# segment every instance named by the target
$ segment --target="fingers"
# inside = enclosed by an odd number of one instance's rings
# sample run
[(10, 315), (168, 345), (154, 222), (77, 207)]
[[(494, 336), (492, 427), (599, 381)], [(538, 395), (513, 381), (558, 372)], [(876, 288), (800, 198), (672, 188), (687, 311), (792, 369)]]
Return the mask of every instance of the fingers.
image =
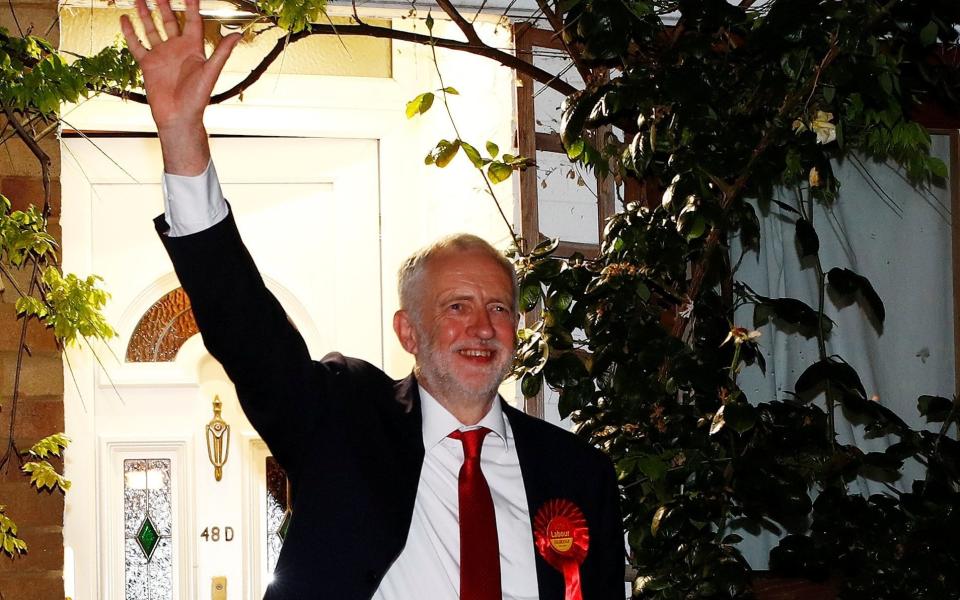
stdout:
[(202, 21), (199, 10), (200, 4), (200, 0), (186, 0), (185, 21), (183, 31), (184, 35), (202, 36)]
[(136, 0), (135, 3), (138, 15), (144, 28), (148, 41), (152, 47), (159, 45), (163, 41), (155, 26), (145, 0)]
[(156, 0), (157, 5), (161, 15), (164, 31), (168, 39), (171, 37), (175, 37), (180, 35), (180, 28), (176, 17), (170, 6), (169, 0)]
[(127, 15), (122, 15), (120, 18), (121, 29), (129, 49), (138, 62), (147, 54), (147, 50), (141, 43), (135, 32), (133, 25), (130, 19)]
[(223, 68), (232, 51), (243, 36), (239, 33), (234, 33), (225, 37), (221, 40), (208, 60), (204, 68), (204, 74), (211, 82), (211, 89)]

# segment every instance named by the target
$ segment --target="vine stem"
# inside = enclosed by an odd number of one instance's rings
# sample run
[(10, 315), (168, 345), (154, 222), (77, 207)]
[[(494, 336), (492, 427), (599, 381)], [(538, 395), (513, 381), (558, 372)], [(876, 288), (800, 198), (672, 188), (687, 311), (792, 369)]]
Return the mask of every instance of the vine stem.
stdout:
[[(825, 308), (826, 278), (818, 251), (814, 256), (814, 264), (817, 277), (818, 299), (818, 319), (816, 333), (819, 361), (827, 361), (826, 343), (824, 330)], [(826, 380), (825, 394), (826, 399), (829, 440), (832, 448), (836, 449), (836, 440), (837, 434), (835, 418), (836, 405), (830, 380)], [(804, 206), (802, 191), (798, 186), (796, 190), (798, 208), (802, 217), (813, 227), (813, 218), (814, 208), (812, 195), (808, 193), (808, 206)]]
[[(498, 200), (487, 175), (481, 168), (477, 168), (495, 205), (500, 216), (509, 232), (515, 247), (519, 250), (521, 247), (520, 241), (511, 224), (507, 218)], [(436, 46), (430, 45), (434, 65), (440, 84), (443, 103), (447, 114), (458, 140), (462, 143), (462, 139), (451, 110), (448, 99), (446, 88), (436, 55)]]
[[(10, 412), (7, 443), (0, 461), (0, 470), (7, 464), (11, 456), (15, 456), (20, 460), (14, 437), (23, 361), (26, 350), (26, 337), (30, 319), (25, 317), (20, 327), (15, 375), (10, 406)], [(13, 111), (5, 105), (0, 106), (19, 137), (31, 151), (40, 164), (41, 168), (44, 193), (44, 200), (42, 212), (42, 217), (45, 224), (50, 212), (51, 189), (50, 178), (50, 170), (51, 160), (31, 135), (23, 127)], [(40, 261), (34, 260), (27, 295), (32, 295), (38, 283), (37, 278), (39, 271)]]

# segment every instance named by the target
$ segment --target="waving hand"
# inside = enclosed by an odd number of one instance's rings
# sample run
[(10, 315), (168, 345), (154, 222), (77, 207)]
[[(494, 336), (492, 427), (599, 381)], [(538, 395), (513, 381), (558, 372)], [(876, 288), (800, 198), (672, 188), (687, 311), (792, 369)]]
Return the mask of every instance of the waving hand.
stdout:
[(186, 0), (185, 22), (182, 31), (168, 0), (156, 0), (162, 21), (161, 32), (154, 24), (145, 0), (136, 0), (137, 12), (144, 29), (149, 50), (136, 36), (131, 20), (125, 15), (121, 17), (121, 27), (128, 46), (142, 69), (147, 97), (163, 148), (165, 169), (170, 173), (192, 175), (203, 171), (209, 158), (209, 151), (202, 120), (210, 95), (228, 57), (240, 38), (238, 33), (223, 38), (209, 58), (205, 57), (203, 41), (203, 26), (199, 11), (199, 0)]

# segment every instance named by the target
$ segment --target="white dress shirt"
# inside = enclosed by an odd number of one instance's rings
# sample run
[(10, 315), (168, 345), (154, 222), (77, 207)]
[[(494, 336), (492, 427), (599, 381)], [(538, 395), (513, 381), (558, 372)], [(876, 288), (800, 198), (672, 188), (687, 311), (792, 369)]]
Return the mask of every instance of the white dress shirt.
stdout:
[(455, 600), (459, 597), (460, 549), (458, 495), (458, 475), (464, 460), (462, 442), (446, 437), (453, 431), (486, 427), (492, 431), (484, 437), (480, 458), (482, 470), (490, 489), (495, 511), (500, 555), (502, 597), (511, 600), (531, 600), (539, 598), (532, 530), (520, 466), (510, 424), (503, 414), (499, 399), (495, 399), (489, 412), (476, 426), (466, 427), (420, 386), (423, 440), (425, 451), (408, 539), (405, 548), (387, 572), (374, 596), (374, 600)]
[[(407, 543), (399, 556), (388, 570), (374, 596), (374, 600), (457, 600), (459, 596), (460, 537), (459, 533), (458, 478), (463, 461), (462, 442), (446, 437), (454, 431), (485, 427), (492, 431), (484, 437), (481, 454), (481, 468), (491, 492), (496, 518), (500, 554), (502, 595), (505, 600), (535, 600), (539, 598), (532, 529), (520, 465), (509, 420), (505, 417), (498, 398), (494, 400), (490, 411), (476, 426), (468, 427), (461, 423), (421, 387), (422, 432), (425, 451)], [(170, 227), (168, 235), (176, 237), (197, 233), (218, 223), (229, 213), (212, 161), (201, 175), (190, 177), (163, 174), (163, 189), (166, 221)]]

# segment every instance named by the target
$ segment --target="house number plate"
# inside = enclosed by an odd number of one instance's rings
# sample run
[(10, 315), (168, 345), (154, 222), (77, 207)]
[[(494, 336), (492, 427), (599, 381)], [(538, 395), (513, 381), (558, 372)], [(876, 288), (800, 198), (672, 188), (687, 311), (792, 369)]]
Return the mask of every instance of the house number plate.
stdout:
[(222, 528), (218, 526), (205, 527), (200, 536), (200, 537), (209, 542), (231, 542), (234, 538), (234, 531), (233, 527), (227, 526)]

